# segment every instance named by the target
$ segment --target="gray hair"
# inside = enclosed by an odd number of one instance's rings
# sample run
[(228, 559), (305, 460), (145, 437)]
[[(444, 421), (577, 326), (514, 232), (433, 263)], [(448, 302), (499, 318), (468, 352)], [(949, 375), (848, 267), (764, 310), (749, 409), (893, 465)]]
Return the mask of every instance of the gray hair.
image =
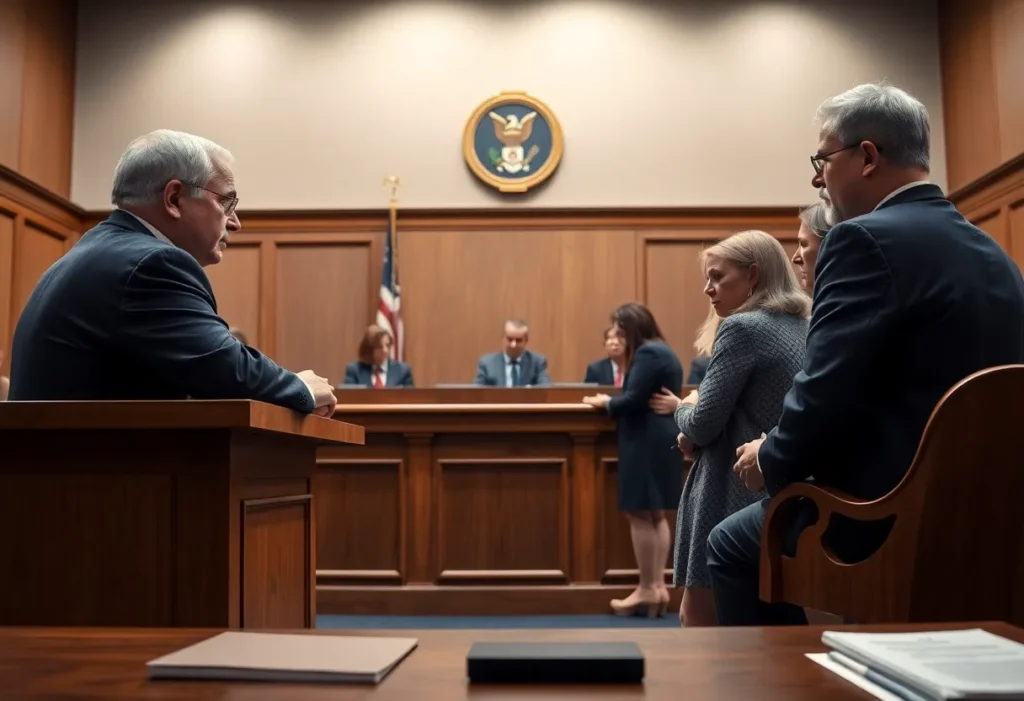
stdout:
[(528, 330), (529, 327), (527, 322), (519, 318), (510, 318), (505, 321), (505, 326), (511, 326), (517, 329), (523, 329)]
[(824, 237), (833, 226), (834, 216), (830, 208), (825, 201), (819, 201), (807, 207), (800, 211), (799, 216), (802, 223), (816, 236), (820, 238)]
[(190, 184), (191, 194), (198, 197), (203, 193), (199, 186), (204, 186), (221, 173), (221, 167), (234, 159), (228, 150), (207, 139), (183, 132), (168, 130), (157, 130), (132, 141), (122, 155), (115, 169), (111, 196), (112, 204), (117, 207), (146, 204), (157, 201), (168, 181), (175, 180)]
[(842, 146), (867, 140), (875, 144), (888, 162), (900, 167), (914, 167), (929, 171), (930, 131), (928, 112), (923, 104), (906, 92), (894, 86), (883, 82), (860, 85), (827, 100), (819, 106), (816, 117), (825, 133), (833, 134)]

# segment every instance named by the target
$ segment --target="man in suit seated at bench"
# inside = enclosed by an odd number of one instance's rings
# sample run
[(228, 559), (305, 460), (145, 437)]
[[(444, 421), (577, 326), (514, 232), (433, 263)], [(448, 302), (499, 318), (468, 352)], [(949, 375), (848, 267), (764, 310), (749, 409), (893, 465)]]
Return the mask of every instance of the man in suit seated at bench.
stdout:
[[(878, 499), (894, 489), (909, 469), (929, 417), (942, 396), (963, 378), (987, 367), (1024, 362), (1024, 281), (1016, 264), (992, 238), (966, 220), (936, 185), (928, 183), (930, 130), (927, 109), (916, 99), (891, 85), (862, 85), (822, 103), (818, 113), (821, 127), (812, 185), (826, 189), (838, 222), (823, 239), (815, 268), (814, 301), (804, 365), (785, 399), (779, 423), (765, 438), (740, 446), (735, 470), (753, 492), (765, 488), (772, 497), (792, 483), (809, 480), (865, 500)], [(787, 604), (769, 605), (759, 600), (760, 543), (767, 498), (728, 517), (711, 532), (708, 541), (708, 564), (721, 625), (750, 626), (807, 622), (801, 610)], [(861, 562), (883, 543), (891, 528), (891, 520), (855, 523), (837, 515), (828, 530), (829, 548), (844, 562)], [(797, 532), (817, 519), (812, 505), (804, 501), (787, 524), (791, 549)], [(965, 470), (986, 469), (963, 456)]]
[(535, 386), (547, 386), (551, 384), (544, 355), (527, 350), (529, 331), (527, 323), (520, 320), (508, 320), (504, 326), (504, 351), (485, 355), (480, 358), (474, 384), (484, 386), (512, 387)]
[(214, 143), (187, 133), (160, 130), (134, 140), (123, 154), (114, 172), (112, 200), (117, 209), (104, 221), (86, 233), (74, 247), (43, 274), (28, 301), (16, 327), (12, 346), (11, 400), (253, 399), (324, 416), (333, 414), (336, 402), (331, 383), (310, 370), (293, 374), (233, 337), (226, 322), (218, 315), (213, 289), (202, 267), (221, 262), (230, 234), (240, 229), (231, 153)]

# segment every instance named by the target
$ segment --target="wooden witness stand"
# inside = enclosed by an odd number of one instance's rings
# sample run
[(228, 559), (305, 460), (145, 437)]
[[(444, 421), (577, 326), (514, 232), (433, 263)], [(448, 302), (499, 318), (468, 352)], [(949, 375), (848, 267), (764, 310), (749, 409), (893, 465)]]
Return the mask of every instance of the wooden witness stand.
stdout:
[(364, 443), (363, 427), (299, 414), (283, 408), (250, 401), (10, 402), (0, 406), (0, 626), (23, 625), (260, 628), (311, 628), (315, 620), (315, 522), (312, 488), (318, 446)]

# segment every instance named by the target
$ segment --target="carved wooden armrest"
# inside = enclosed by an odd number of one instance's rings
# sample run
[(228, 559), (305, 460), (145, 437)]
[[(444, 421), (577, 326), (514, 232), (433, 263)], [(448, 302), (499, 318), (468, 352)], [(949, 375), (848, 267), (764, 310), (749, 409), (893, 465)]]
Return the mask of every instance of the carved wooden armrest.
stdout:
[[(789, 485), (773, 498), (766, 513), (762, 541), (762, 554), (760, 566), (761, 598), (767, 601), (781, 601), (781, 567), (783, 533), (786, 526), (786, 514), (801, 497), (808, 498), (816, 505), (818, 512), (818, 521), (803, 531), (799, 537), (800, 544), (820, 543), (834, 513), (859, 521), (873, 521), (883, 519), (897, 514), (899, 509), (898, 488), (878, 500), (863, 500), (852, 497), (838, 490), (817, 486), (807, 481)], [(830, 559), (834, 559), (826, 545), (823, 551)]]
[(893, 492), (877, 500), (863, 500), (852, 497), (836, 489), (821, 487), (809, 482), (799, 482), (790, 485), (782, 490), (770, 503), (765, 518), (766, 532), (776, 511), (801, 497), (809, 498), (817, 507), (819, 514), (819, 523), (827, 524), (833, 513), (860, 521), (868, 521), (879, 520), (896, 514), (898, 504)]

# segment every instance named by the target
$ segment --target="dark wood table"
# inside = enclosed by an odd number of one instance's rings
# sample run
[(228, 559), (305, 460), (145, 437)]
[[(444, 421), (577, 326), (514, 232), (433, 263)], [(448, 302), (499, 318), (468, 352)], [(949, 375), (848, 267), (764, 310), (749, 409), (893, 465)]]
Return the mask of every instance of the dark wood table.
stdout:
[[(41, 699), (121, 701), (127, 699), (183, 701), (255, 701), (387, 699), (506, 701), (513, 699), (580, 699), (606, 701), (625, 699), (704, 701), (719, 699), (732, 701), (872, 699), (870, 695), (807, 659), (804, 653), (825, 651), (820, 639), (823, 629), (886, 631), (927, 630), (926, 626), (844, 626), (756, 629), (619, 629), (366, 631), (306, 631), (310, 634), (338, 634), (408, 636), (419, 638), (419, 646), (381, 684), (373, 686), (292, 684), (147, 681), (145, 662), (216, 634), (213, 630), (167, 629), (0, 629), (0, 696), (6, 701)], [(466, 655), (473, 641), (636, 641), (648, 660), (644, 685), (593, 687), (570, 686), (558, 687), (470, 686), (466, 678)], [(998, 623), (969, 623), (930, 626), (934, 628), (981, 628), (1024, 643), (1024, 630)]]

